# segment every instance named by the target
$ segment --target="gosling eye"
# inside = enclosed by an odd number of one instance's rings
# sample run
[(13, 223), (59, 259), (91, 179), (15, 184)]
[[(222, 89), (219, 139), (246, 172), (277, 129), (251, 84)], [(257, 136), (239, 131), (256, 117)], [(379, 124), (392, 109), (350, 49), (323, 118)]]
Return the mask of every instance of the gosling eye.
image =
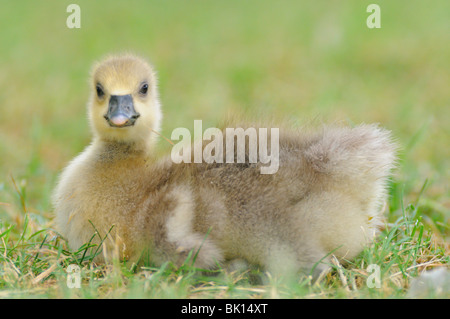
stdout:
[(105, 94), (103, 89), (101, 85), (99, 84), (97, 84), (96, 87), (96, 91), (98, 98), (100, 98), (104, 97)]
[(147, 94), (148, 90), (148, 85), (149, 84), (146, 83), (142, 84), (142, 85), (139, 91), (140, 94), (145, 96)]

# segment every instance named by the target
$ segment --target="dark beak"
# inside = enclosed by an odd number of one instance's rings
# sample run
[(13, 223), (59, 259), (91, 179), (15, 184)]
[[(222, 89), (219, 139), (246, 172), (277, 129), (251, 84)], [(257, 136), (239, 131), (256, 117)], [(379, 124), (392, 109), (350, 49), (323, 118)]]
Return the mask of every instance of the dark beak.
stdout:
[(132, 96), (128, 94), (129, 95), (113, 95), (110, 97), (108, 111), (104, 117), (111, 127), (123, 127), (132, 126), (140, 115), (140, 114), (136, 112), (134, 108)]

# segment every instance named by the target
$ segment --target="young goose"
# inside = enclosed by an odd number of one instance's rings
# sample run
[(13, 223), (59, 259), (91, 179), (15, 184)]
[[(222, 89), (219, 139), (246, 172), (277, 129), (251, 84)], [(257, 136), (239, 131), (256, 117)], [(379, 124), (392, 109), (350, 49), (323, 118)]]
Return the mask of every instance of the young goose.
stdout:
[[(264, 164), (173, 163), (169, 157), (157, 160), (152, 157), (152, 144), (160, 125), (161, 113), (154, 71), (145, 61), (134, 56), (128, 55), (108, 58), (94, 67), (92, 75), (92, 94), (87, 108), (93, 133), (93, 142), (66, 167), (61, 176), (53, 197), (57, 226), (73, 250), (88, 242), (102, 243), (104, 253), (97, 256), (97, 261), (109, 261), (113, 256), (134, 262), (145, 261), (158, 265), (168, 260), (180, 265), (190, 254), (195, 255), (195, 265), (201, 268), (212, 268), (227, 260), (245, 260), (273, 271), (324, 269), (327, 258), (331, 253), (341, 259), (352, 259), (375, 237), (382, 222), (382, 207), (387, 198), (386, 186), (395, 158), (395, 150), (389, 132), (374, 125), (362, 125), (354, 128), (326, 127), (312, 133), (279, 130), (279, 170), (274, 174), (260, 174), (260, 167)], [(93, 236), (95, 229), (99, 236)]]

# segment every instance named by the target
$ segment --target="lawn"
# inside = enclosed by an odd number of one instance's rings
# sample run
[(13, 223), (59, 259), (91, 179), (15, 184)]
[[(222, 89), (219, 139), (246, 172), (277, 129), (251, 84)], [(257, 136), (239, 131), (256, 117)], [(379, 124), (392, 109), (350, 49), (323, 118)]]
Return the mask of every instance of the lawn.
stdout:
[[(0, 11), (0, 298), (391, 298), (406, 298), (411, 281), (424, 271), (439, 267), (449, 267), (450, 209), (449, 185), (450, 99), (450, 2), (445, 0), (421, 1), (376, 1), (381, 9), (381, 29), (369, 29), (366, 24), (368, 1), (323, 2), (317, 1), (180, 1), (76, 1), (81, 9), (81, 29), (70, 29), (66, 25), (68, 1), (28, 1), (2, 1)], [(315, 285), (308, 277), (275, 278), (256, 269), (241, 273), (221, 269), (207, 273), (196, 270), (187, 262), (183, 267), (139, 268), (118, 262), (107, 266), (96, 265), (81, 251), (69, 251), (65, 241), (55, 233), (50, 197), (60, 170), (90, 142), (90, 130), (86, 117), (86, 105), (89, 93), (88, 78), (92, 63), (113, 52), (134, 52), (149, 59), (157, 70), (164, 115), (162, 135), (169, 136), (177, 126), (192, 129), (194, 119), (202, 119), (204, 128), (218, 126), (228, 114), (261, 119), (287, 119), (292, 127), (337, 122), (351, 124), (376, 122), (392, 131), (401, 148), (399, 163), (390, 186), (390, 201), (386, 211), (386, 228), (376, 242), (348, 265), (333, 264), (333, 271)], [(67, 284), (67, 268), (72, 263), (81, 268), (81, 289), (70, 289)], [(369, 288), (370, 263), (380, 266), (381, 286)], [(156, 152), (163, 154), (170, 151), (170, 144), (161, 139)]]

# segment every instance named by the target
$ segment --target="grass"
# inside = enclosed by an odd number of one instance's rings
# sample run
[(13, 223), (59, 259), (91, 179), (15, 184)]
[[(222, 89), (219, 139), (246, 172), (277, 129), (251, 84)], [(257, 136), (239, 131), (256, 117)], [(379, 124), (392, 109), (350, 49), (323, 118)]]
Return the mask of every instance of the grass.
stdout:
[[(65, 27), (67, 1), (42, 1), (2, 2), (0, 13), (0, 270), (0, 298), (364, 298), (404, 298), (412, 280), (425, 270), (449, 266), (450, 202), (448, 187), (449, 175), (449, 126), (450, 42), (448, 38), (450, 2), (443, 0), (428, 4), (422, 1), (396, 2), (380, 0), (382, 29), (370, 30), (365, 25), (367, 1), (328, 3), (289, 1), (229, 1), (225, 2), (201, 1), (146, 1), (114, 2), (81, 0), (82, 29), (72, 30)], [(194, 119), (202, 119), (205, 127), (216, 126), (228, 112), (249, 116), (289, 118), (293, 126), (311, 122), (378, 122), (392, 130), (402, 148), (400, 162), (391, 186), (386, 228), (375, 243), (347, 265), (332, 264), (333, 270), (318, 284), (312, 284), (309, 278), (275, 278), (254, 269), (242, 274), (221, 269), (214, 272), (202, 272), (192, 268), (188, 262), (178, 269), (168, 264), (163, 267), (138, 269), (118, 262), (108, 266), (95, 265), (85, 250), (69, 251), (65, 242), (54, 230), (50, 196), (60, 169), (89, 143), (90, 133), (84, 113), (89, 90), (86, 80), (91, 63), (108, 53), (127, 50), (135, 51), (150, 58), (157, 67), (164, 113), (163, 134), (168, 137), (175, 127), (191, 128)], [(80, 265), (82, 289), (67, 288), (67, 267), (71, 264)], [(381, 288), (368, 288), (369, 264), (380, 265)], [(168, 152), (170, 145), (161, 140), (158, 152)]]
[[(208, 272), (193, 268), (189, 259), (183, 266), (176, 268), (169, 263), (159, 268), (149, 267), (137, 268), (133, 265), (117, 262), (111, 265), (96, 265), (83, 247), (76, 251), (68, 251), (66, 244), (51, 228), (43, 228), (35, 221), (30, 213), (23, 213), (18, 216), (17, 224), (2, 224), (0, 236), (1, 242), (0, 255), (1, 267), (0, 297), (7, 298), (151, 298), (401, 298), (405, 296), (411, 280), (427, 269), (446, 266), (450, 262), (449, 245), (431, 231), (417, 215), (420, 211), (419, 207), (410, 205), (398, 211), (390, 211), (389, 217), (399, 216), (394, 223), (390, 224), (373, 245), (365, 249), (359, 257), (344, 267), (338, 263), (330, 264), (334, 268), (320, 283), (313, 283), (309, 277), (302, 276), (298, 278), (273, 278), (257, 269), (241, 272), (230, 272), (224, 269)], [(71, 289), (67, 286), (68, 268), (70, 264), (78, 265), (81, 270), (81, 289)], [(368, 268), (371, 263), (380, 266), (381, 284), (380, 288), (369, 288), (367, 281), (371, 273)], [(19, 199), (24, 199), (18, 194)]]

